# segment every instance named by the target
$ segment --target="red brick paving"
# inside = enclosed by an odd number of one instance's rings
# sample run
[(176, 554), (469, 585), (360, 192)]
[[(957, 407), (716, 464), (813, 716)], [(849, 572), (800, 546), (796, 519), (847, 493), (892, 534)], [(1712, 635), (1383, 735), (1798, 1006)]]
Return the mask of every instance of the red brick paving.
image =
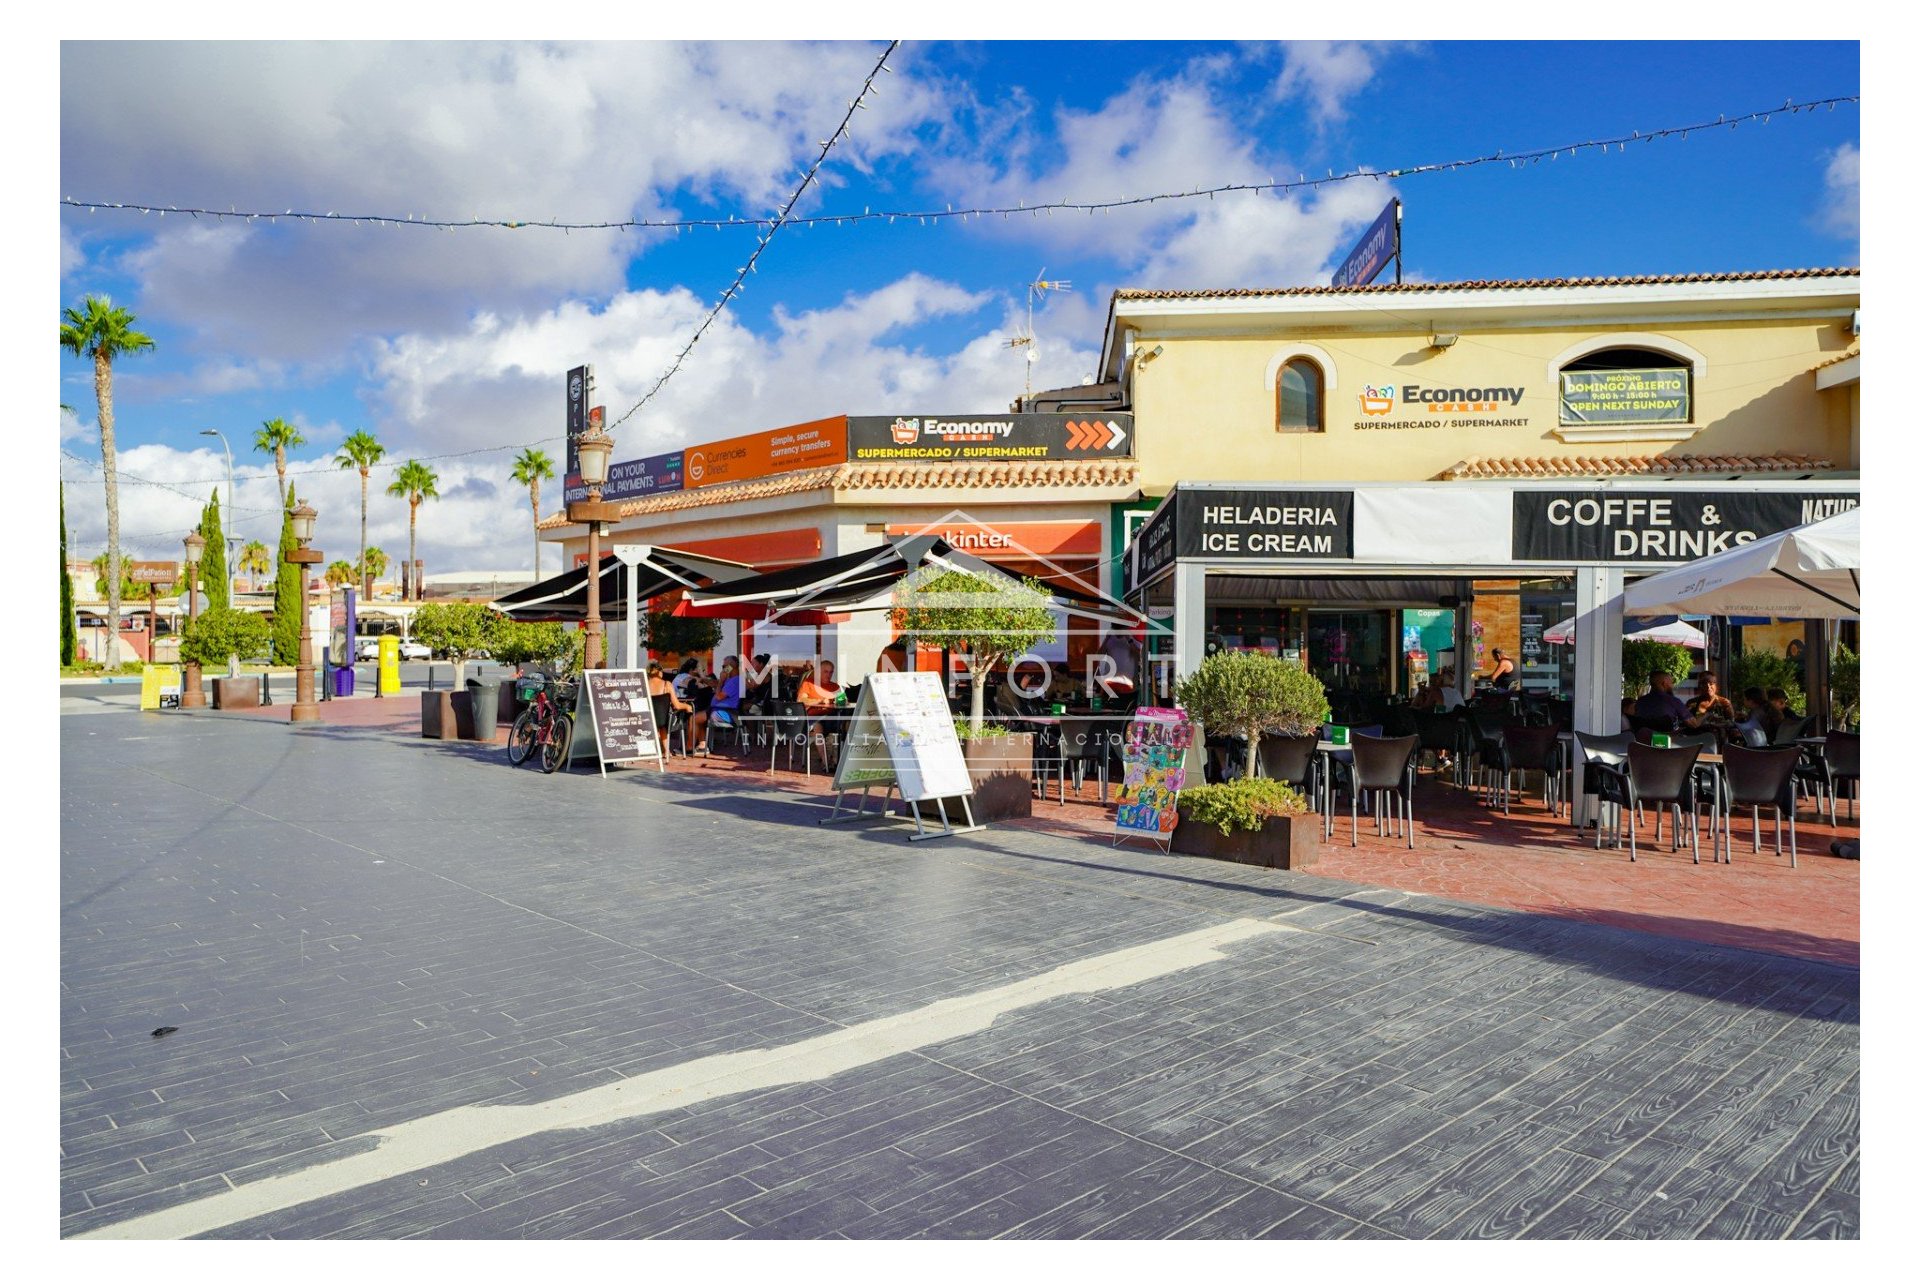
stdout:
[[(1626, 850), (1594, 849), (1591, 829), (1582, 835), (1546, 811), (1536, 796), (1516, 801), (1510, 816), (1484, 807), (1463, 790), (1424, 773), (1415, 794), (1415, 848), (1376, 835), (1363, 815), (1358, 847), (1351, 846), (1344, 814), (1311, 872), (1330, 878), (1684, 938), (1858, 966), (1860, 932), (1860, 863), (1831, 856), (1829, 845), (1836, 837), (1857, 838), (1860, 824), (1842, 817), (1836, 828), (1803, 805), (1799, 822), (1799, 867), (1771, 852), (1771, 820), (1763, 822), (1764, 853), (1754, 857), (1750, 822), (1735, 818), (1733, 864), (1693, 863), (1691, 853), (1652, 839), (1651, 817), (1641, 832), (1640, 860), (1630, 863)], [(419, 690), (393, 697), (338, 699), (321, 705), (322, 720), (330, 725), (418, 735)], [(1111, 808), (1098, 804), (1096, 783), (1088, 782), (1081, 796), (1035, 802), (1033, 817), (1017, 825), (1105, 843), (1111, 838)], [(672, 757), (670, 772), (732, 776), (783, 789), (818, 794), (829, 792), (828, 777), (817, 765), (811, 777), (783, 768), (769, 776), (764, 755), (743, 763), (728, 757)], [(291, 700), (288, 696), (274, 707), (241, 713), (285, 717)], [(505, 725), (495, 739), (505, 743)]]

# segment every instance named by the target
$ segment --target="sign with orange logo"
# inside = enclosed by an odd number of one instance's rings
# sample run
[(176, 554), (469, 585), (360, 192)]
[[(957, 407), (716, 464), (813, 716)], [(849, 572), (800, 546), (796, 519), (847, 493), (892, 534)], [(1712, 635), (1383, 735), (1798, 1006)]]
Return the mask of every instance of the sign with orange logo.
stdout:
[(889, 536), (908, 536), (920, 534), (937, 534), (956, 549), (987, 559), (1062, 556), (1096, 556), (1100, 553), (1101, 527), (1098, 522), (1038, 522), (985, 524), (973, 521), (958, 521), (950, 524), (928, 525), (889, 525), (886, 531)]
[(683, 485), (688, 488), (753, 479), (846, 462), (848, 455), (846, 417), (836, 417), (696, 446), (684, 450)]
[(1133, 419), (1131, 413), (1072, 414), (1010, 413), (998, 415), (851, 417), (845, 420), (851, 461), (892, 462), (1055, 460), (1132, 457)]

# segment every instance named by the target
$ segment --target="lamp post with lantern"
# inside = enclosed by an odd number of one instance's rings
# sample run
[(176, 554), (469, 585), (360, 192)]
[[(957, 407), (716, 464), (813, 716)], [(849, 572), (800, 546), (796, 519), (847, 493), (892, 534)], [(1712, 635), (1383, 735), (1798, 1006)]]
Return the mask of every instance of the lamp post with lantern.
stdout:
[[(184, 540), (184, 550), (189, 630), (197, 619), (197, 571), (206, 540), (197, 531), (187, 535)], [(189, 660), (184, 664), (179, 702), (180, 709), (199, 709), (205, 707), (201, 668), (197, 661)]]
[(298, 549), (287, 554), (286, 561), (299, 566), (299, 593), (300, 621), (298, 662), (296, 668), (296, 699), (291, 709), (290, 720), (295, 723), (319, 721), (320, 715), (314, 696), (314, 673), (308, 589), (308, 567), (323, 562), (324, 552), (308, 547), (313, 535), (316, 510), (303, 500), (293, 511), (290, 518)]
[(612, 438), (596, 421), (577, 444), (581, 478), (587, 490), (587, 500), (565, 504), (568, 522), (587, 525), (588, 543), (587, 608), (586, 612), (583, 669), (599, 670), (604, 664), (603, 627), (600, 612), (600, 539), (604, 525), (617, 519), (619, 504), (601, 501), (601, 492), (608, 476), (610, 456), (614, 446)]

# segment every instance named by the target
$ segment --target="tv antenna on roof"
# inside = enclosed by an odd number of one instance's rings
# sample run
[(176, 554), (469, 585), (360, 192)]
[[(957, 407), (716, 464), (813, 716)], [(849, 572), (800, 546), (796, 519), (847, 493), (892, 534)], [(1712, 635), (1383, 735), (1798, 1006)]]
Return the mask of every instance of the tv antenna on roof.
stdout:
[(1048, 280), (1044, 278), (1046, 268), (1042, 267), (1034, 280), (1027, 285), (1027, 319), (1025, 332), (1007, 341), (1004, 345), (1010, 348), (1026, 347), (1025, 399), (1031, 399), (1032, 368), (1037, 356), (1037, 349), (1034, 344), (1034, 303), (1036, 297), (1048, 291), (1059, 292), (1069, 291), (1072, 283), (1066, 280)]

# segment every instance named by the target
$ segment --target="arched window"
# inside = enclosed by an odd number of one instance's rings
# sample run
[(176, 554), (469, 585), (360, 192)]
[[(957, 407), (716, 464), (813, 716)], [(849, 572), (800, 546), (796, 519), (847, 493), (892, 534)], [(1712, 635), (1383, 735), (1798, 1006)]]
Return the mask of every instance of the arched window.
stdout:
[(1694, 369), (1691, 361), (1673, 352), (1624, 344), (1592, 350), (1560, 365), (1560, 420), (1563, 425), (1604, 426), (1687, 424), (1693, 420), (1692, 394)]
[(1305, 358), (1296, 358), (1286, 361), (1275, 378), (1276, 400), (1276, 428), (1281, 431), (1320, 431), (1324, 430), (1323, 411), (1323, 375), (1317, 363)]

